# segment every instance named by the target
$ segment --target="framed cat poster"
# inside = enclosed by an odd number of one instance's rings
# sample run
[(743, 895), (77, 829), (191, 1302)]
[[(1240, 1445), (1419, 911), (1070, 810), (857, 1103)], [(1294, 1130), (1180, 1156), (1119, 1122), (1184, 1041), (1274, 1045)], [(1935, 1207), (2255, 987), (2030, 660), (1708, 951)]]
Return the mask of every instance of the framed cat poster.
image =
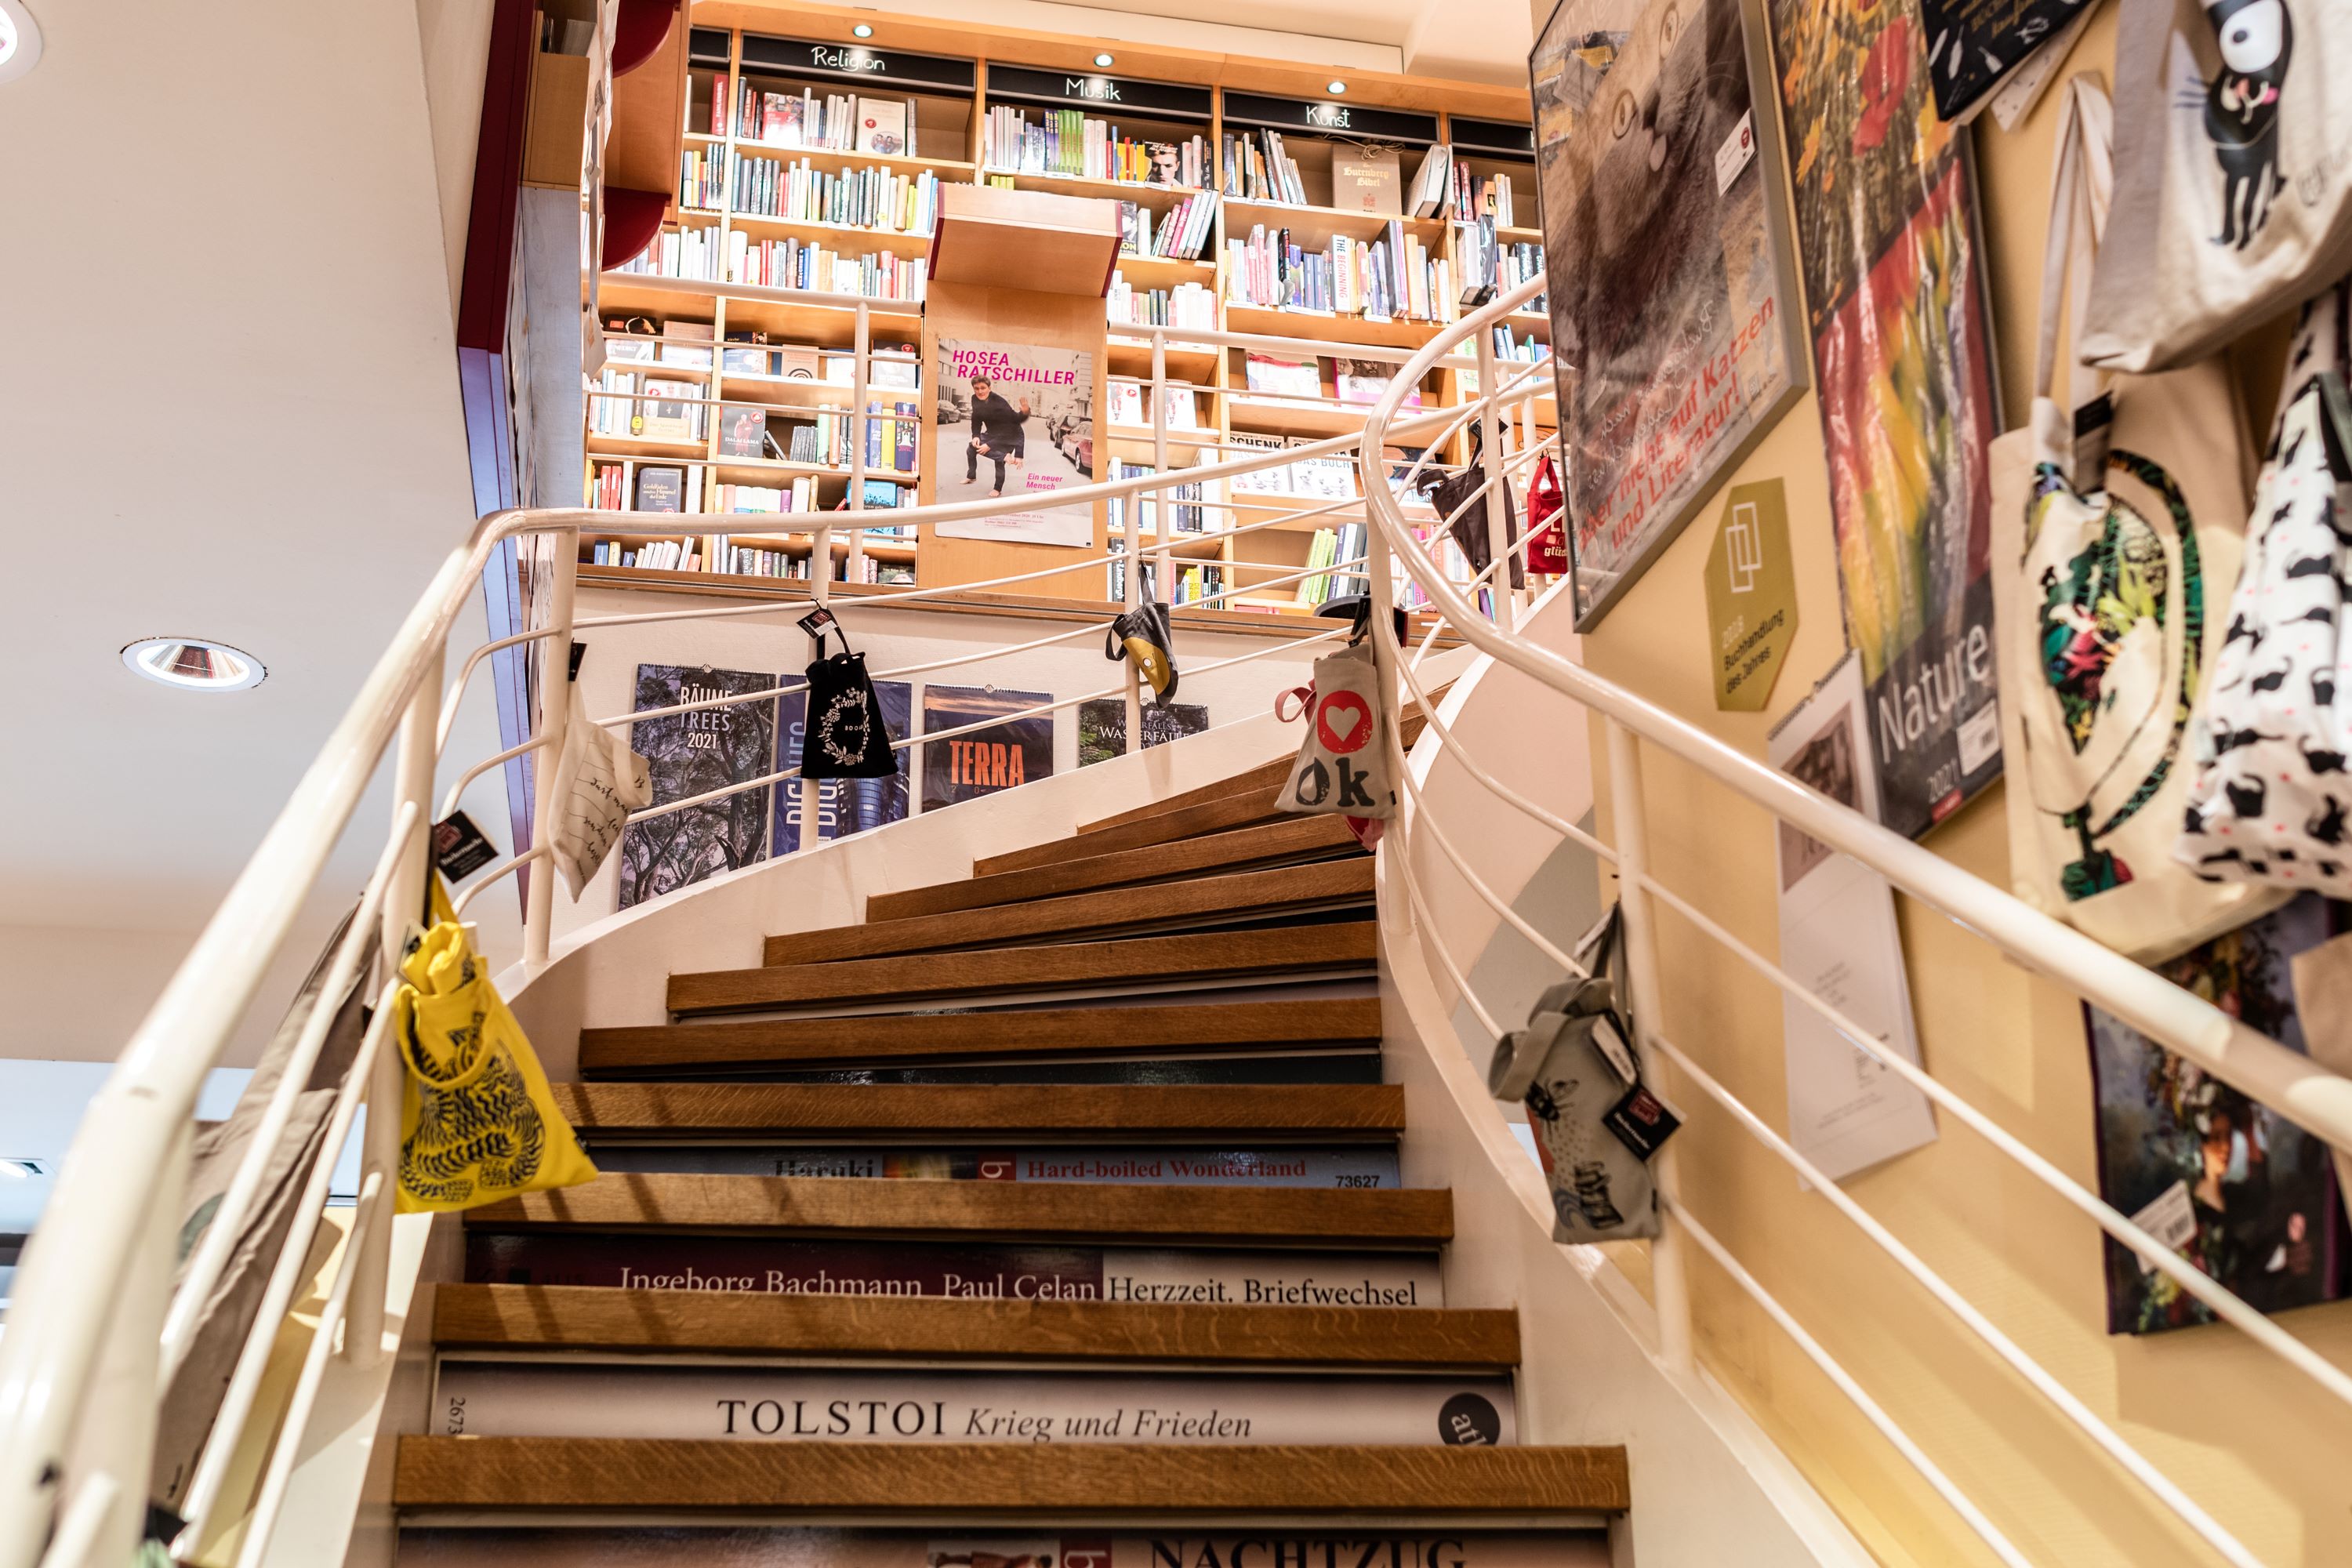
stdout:
[(1781, 202), (1781, 162), (1761, 14), (1755, 0), (1560, 0), (1538, 36), (1530, 61), (1556, 379), (1580, 630), (1592, 626), (1802, 392), (1808, 370), (1793, 252)]

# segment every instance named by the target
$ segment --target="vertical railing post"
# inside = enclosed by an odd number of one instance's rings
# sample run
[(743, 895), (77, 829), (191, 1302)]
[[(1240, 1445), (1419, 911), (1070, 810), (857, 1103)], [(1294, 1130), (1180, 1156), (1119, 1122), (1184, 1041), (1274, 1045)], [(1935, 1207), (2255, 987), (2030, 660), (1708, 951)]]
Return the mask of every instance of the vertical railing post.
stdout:
[(1505, 426), (1497, 400), (1496, 363), (1491, 331), (1481, 331), (1475, 342), (1481, 405), (1482, 463), (1486, 479), (1486, 512), (1490, 554), (1496, 567), (1489, 580), (1494, 622), (1498, 629), (1507, 633), (1514, 627), (1516, 603), (1511, 593), (1510, 538), (1507, 524), (1507, 482), (1504, 474), (1503, 437)]
[[(379, 920), (379, 944), (387, 973), (398, 967), (408, 929), (426, 922), (427, 854), (436, 752), (436, 731), (446, 644), (436, 642), (425, 659), (400, 727), (394, 764), (393, 809), (396, 817), (413, 807), (406, 840), (394, 860)], [(397, 1188), (401, 1151), (401, 1110), (405, 1074), (398, 1041), (390, 1039), (375, 1055), (367, 1083), (362, 1135), (362, 1176), (379, 1173), (384, 1191)], [(353, 1365), (370, 1366), (379, 1359), (389, 1274), (390, 1226), (383, 1224), (358, 1239), (343, 1355)], [(548, 836), (556, 760), (551, 751), (534, 756), (534, 839), (543, 843)], [(556, 669), (554, 711), (565, 711), (562, 682), (568, 665), (568, 647), (559, 652), (551, 642), (542, 645), (541, 678), (541, 724), (549, 704), (548, 669)], [(542, 914), (549, 891), (534, 875), (526, 921)], [(571, 611), (568, 593), (549, 607), (568, 626)], [(545, 858), (531, 864), (534, 873), (547, 868)], [(560, 571), (559, 581), (569, 584), (572, 573)]]
[[(553, 633), (532, 646), (539, 649), (536, 726), (532, 736), (544, 743), (530, 755), (533, 782), (532, 848), (546, 848), (551, 846), (559, 803), (561, 764), (571, 710), (571, 682), (577, 577), (578, 536), (568, 531), (547, 534), (552, 555), (545, 626)], [(537, 973), (549, 961), (556, 875), (551, 853), (541, 855), (526, 868), (524, 956), (526, 972)], [(411, 918), (395, 903), (389, 903), (386, 915)], [(386, 1173), (386, 1190), (394, 1187), (394, 1174)]]
[[(868, 468), (866, 436), (870, 416), (870, 310), (861, 299), (855, 312), (853, 382), (853, 405), (856, 415), (848, 503), (854, 517), (845, 564), (845, 581), (862, 581), (866, 539), (862, 516)], [(895, 452), (889, 467), (896, 473)]]
[(138, 1228), (85, 1389), (68, 1456), (60, 1516), (69, 1512), (84, 1488), (110, 1486), (112, 1497), (80, 1563), (98, 1564), (131, 1563), (144, 1535), (147, 1490), (152, 1468), (162, 1373), (161, 1335), (170, 1303), (193, 1129), (184, 1129), (174, 1138)]
[[(863, 298), (856, 305), (853, 346), (852, 406), (846, 423), (852, 449), (849, 468), (850, 502), (853, 509), (853, 527), (857, 524), (866, 471), (865, 454), (870, 340), (870, 313)], [(832, 577), (831, 531), (827, 513), (820, 508), (812, 531), (810, 563), (811, 597), (820, 609), (830, 604)], [(824, 784), (804, 775), (797, 781), (799, 805), (798, 851), (808, 851), (818, 844)], [(809, 707), (811, 693), (803, 691), (803, 769), (807, 763), (807, 745), (814, 717)], [(812, 662), (817, 657), (821, 645), (812, 638), (810, 651)], [(862, 544), (852, 543), (851, 554), (862, 561)], [(862, 529), (852, 535), (862, 541)]]
[[(1607, 721), (1611, 807), (1631, 1006), (1642, 1073), (1653, 1084), (1659, 1079), (1661, 1063), (1648, 1038), (1658, 1025), (1663, 989), (1658, 970), (1654, 921), (1647, 889), (1645, 819), (1637, 736), (1612, 718)], [(1662, 1209), (1660, 1235), (1651, 1243), (1653, 1300), (1658, 1323), (1660, 1355), (1671, 1372), (1687, 1372), (1693, 1364), (1685, 1246), (1675, 1205), (1677, 1196), (1676, 1151), (1670, 1145), (1655, 1155), (1651, 1165)]]

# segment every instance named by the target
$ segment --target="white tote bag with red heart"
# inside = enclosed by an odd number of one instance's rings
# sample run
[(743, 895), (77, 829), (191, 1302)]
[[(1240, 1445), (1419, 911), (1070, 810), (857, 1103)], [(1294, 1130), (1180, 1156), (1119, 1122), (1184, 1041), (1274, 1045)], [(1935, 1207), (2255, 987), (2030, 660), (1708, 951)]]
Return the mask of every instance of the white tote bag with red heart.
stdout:
[(1277, 808), (1287, 812), (1336, 814), (1384, 820), (1395, 813), (1395, 788), (1372, 646), (1367, 639), (1316, 661), (1312, 691), (1306, 707), (1307, 733), (1294, 768), (1277, 797)]

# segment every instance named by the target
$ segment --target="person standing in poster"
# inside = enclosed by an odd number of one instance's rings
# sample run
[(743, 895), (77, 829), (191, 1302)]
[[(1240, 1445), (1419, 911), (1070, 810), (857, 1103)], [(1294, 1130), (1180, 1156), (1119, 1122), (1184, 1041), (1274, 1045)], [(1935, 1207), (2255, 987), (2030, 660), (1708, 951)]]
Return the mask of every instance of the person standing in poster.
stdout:
[(971, 440), (967, 451), (965, 486), (978, 483), (978, 465), (984, 457), (993, 463), (993, 497), (1003, 496), (1008, 458), (1017, 465), (1025, 463), (1025, 424), (1032, 412), (1029, 401), (1023, 397), (1017, 406), (993, 389), (991, 380), (982, 375), (971, 381)]

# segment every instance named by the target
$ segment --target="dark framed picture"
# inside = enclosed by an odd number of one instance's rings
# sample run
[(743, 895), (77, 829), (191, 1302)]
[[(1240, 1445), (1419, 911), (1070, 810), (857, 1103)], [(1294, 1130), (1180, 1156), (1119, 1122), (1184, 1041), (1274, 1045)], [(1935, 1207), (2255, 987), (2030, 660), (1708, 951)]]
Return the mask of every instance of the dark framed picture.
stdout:
[(1793, 248), (1780, 198), (1781, 162), (1762, 15), (1754, 0), (1561, 0), (1540, 32), (1529, 60), (1555, 371), (1580, 629), (1591, 627), (1691, 519), (1805, 387), (1809, 369)]

